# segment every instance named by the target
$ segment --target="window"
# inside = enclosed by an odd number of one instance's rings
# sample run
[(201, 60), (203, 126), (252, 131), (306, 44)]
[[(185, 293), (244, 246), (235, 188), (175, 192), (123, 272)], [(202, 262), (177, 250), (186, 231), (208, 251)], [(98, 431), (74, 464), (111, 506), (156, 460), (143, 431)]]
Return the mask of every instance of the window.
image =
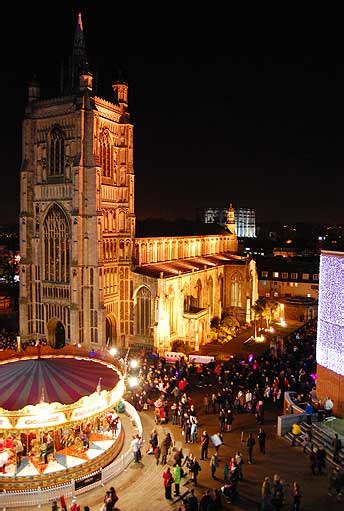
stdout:
[(151, 337), (151, 300), (152, 298), (150, 290), (146, 287), (141, 287), (137, 293), (136, 302), (136, 334), (145, 337)]
[(268, 276), (268, 271), (262, 271), (262, 276), (263, 278), (267, 278)]
[(100, 142), (100, 165), (102, 169), (102, 175), (105, 177), (112, 177), (111, 152), (111, 143), (109, 133), (105, 130), (101, 133)]
[(279, 272), (273, 272), (273, 277), (275, 278), (279, 278)]
[[(210, 277), (208, 281), (208, 305), (210, 312), (211, 317), (213, 314), (213, 281), (211, 277)], [(240, 299), (239, 300), (240, 302)]]
[(308, 280), (309, 278), (309, 274), (307, 273), (303, 273), (302, 276), (303, 281), (304, 280)]
[(318, 290), (318, 287), (320, 286), (316, 285), (311, 285), (311, 289)]
[(309, 292), (307, 295), (308, 298), (311, 298), (311, 294)]
[(296, 273), (291, 273), (291, 278), (295, 280), (296, 279), (298, 278), (298, 274)]
[(289, 278), (288, 277), (288, 273), (284, 272), (282, 274), (282, 278), (285, 279)]
[(237, 273), (236, 273), (232, 276), (231, 281), (231, 306), (237, 307), (241, 307), (242, 281), (241, 276)]
[(313, 274), (313, 280), (319, 280), (319, 274)]
[(169, 314), (170, 332), (171, 334), (175, 332), (176, 330), (176, 323), (175, 304), (175, 294), (173, 288), (171, 288), (169, 294)]
[(65, 157), (64, 150), (64, 141), (60, 127), (56, 127), (51, 130), (49, 138), (49, 177), (58, 177), (64, 175), (64, 161)]
[(44, 280), (52, 282), (69, 282), (69, 262), (70, 254), (69, 250), (70, 234), (69, 224), (65, 214), (59, 206), (55, 203), (49, 210), (43, 225), (43, 247), (44, 269)]

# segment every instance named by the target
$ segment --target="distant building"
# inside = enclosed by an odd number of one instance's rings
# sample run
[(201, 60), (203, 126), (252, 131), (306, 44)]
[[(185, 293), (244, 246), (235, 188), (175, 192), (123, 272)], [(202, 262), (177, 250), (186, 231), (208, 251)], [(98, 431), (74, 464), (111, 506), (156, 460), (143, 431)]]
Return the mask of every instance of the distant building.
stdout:
[[(243, 237), (252, 238), (256, 237), (256, 225), (255, 210), (247, 208), (234, 208), (235, 227), (236, 231), (237, 237)], [(202, 211), (201, 215), (203, 223), (216, 223), (220, 225), (225, 226), (227, 222), (228, 212), (232, 207), (231, 205), (230, 208), (206, 208)]]
[(257, 258), (257, 267), (259, 283), (259, 295), (273, 298), (282, 297), (301, 297), (318, 299), (319, 283), (319, 257), (305, 258), (292, 258), (270, 257), (268, 258)]

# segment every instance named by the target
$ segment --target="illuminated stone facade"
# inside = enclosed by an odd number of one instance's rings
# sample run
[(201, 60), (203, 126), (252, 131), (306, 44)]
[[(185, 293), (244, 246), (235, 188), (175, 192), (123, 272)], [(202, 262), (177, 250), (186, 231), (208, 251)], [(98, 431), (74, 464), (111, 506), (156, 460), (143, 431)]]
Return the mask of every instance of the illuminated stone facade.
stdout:
[[(113, 102), (95, 96), (92, 89), (92, 74), (88, 71), (81, 17), (79, 16), (76, 30), (69, 89), (58, 98), (42, 101), (38, 84), (32, 83), (29, 89), (29, 99), (23, 124), (23, 151), (20, 177), (21, 185), (20, 234), (21, 250), (20, 277), (20, 333), (23, 339), (46, 337), (51, 345), (60, 346), (66, 342), (94, 347), (107, 345), (129, 346), (133, 344), (169, 348), (173, 339), (185, 339), (197, 346), (208, 339), (211, 317), (220, 315), (223, 310), (232, 309), (244, 321), (250, 321), (250, 307), (257, 297), (257, 279), (254, 263), (234, 255), (237, 249), (237, 239), (234, 231), (224, 236), (154, 238), (135, 239), (133, 144), (133, 126), (129, 121), (127, 84), (119, 81), (113, 84)], [(181, 261), (197, 257), (201, 260), (194, 267), (186, 262), (182, 269), (171, 275), (152, 267), (161, 263)]]
[(334, 412), (339, 415), (344, 416), (344, 290), (344, 253), (323, 251), (321, 252), (320, 263), (319, 300), (317, 339), (317, 347), (316, 351), (318, 368), (317, 392), (319, 399), (325, 399), (328, 395), (334, 401)]

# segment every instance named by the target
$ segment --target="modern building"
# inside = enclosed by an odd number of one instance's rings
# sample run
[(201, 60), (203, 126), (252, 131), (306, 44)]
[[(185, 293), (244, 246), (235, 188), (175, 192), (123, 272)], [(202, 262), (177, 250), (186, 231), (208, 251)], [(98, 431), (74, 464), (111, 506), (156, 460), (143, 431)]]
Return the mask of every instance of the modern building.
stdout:
[(343, 292), (344, 268), (344, 252), (340, 252), (322, 251), (320, 258), (320, 281), (318, 322), (316, 351), (317, 365), (317, 395), (319, 399), (324, 400), (329, 396), (334, 404), (334, 413), (344, 418), (344, 296)]
[(153, 347), (160, 351), (170, 348), (174, 340), (183, 339), (195, 348), (208, 340), (211, 319), (227, 309), (244, 322), (250, 321), (251, 307), (259, 294), (254, 260), (237, 255), (237, 240), (232, 215), (227, 216), (227, 228), (220, 233), (180, 236), (176, 235), (136, 238), (135, 233), (133, 130), (128, 109), (128, 84), (121, 80), (112, 84), (113, 100), (109, 101), (96, 96), (93, 90), (93, 77), (88, 67), (81, 14), (77, 24), (69, 74), (61, 96), (42, 100), (38, 82), (31, 82), (23, 126), (23, 150), (20, 177), (21, 195), (20, 228), (20, 335), (24, 338), (46, 337), (51, 345), (62, 346), (67, 342), (95, 348), (106, 345)]
[(280, 303), (280, 314), (285, 320), (305, 321), (317, 317), (319, 282), (319, 257), (298, 257), (288, 258), (281, 256), (272, 256), (270, 257), (257, 257), (257, 264), (259, 296), (272, 298)]
[[(252, 238), (256, 237), (256, 219), (255, 210), (247, 208), (234, 208), (235, 227), (237, 236), (240, 237)], [(201, 213), (202, 220), (206, 223), (216, 223), (220, 225), (225, 226), (227, 222), (228, 211), (232, 209), (232, 205), (230, 205), (230, 208), (205, 208)]]

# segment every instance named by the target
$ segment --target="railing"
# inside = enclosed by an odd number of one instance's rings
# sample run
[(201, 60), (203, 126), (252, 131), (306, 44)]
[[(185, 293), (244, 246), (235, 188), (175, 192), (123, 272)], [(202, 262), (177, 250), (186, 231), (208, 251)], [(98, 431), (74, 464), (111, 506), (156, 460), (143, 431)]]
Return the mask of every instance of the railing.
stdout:
[[(94, 482), (76, 490), (76, 482), (78, 481), (73, 480), (67, 483), (48, 488), (20, 491), (6, 492), (0, 493), (0, 507), (5, 511), (7, 508), (20, 507), (24, 508), (34, 506), (39, 506), (59, 499), (62, 494), (67, 498), (90, 491), (119, 475), (130, 463), (133, 459), (133, 453), (131, 447), (127, 452), (119, 456), (108, 466), (100, 470), (88, 475), (81, 479), (88, 479), (92, 480), (92, 477), (100, 474), (99, 479)], [(138, 433), (141, 437), (143, 430), (141, 420), (135, 408), (129, 403), (125, 401), (125, 412), (131, 419), (138, 431)]]

